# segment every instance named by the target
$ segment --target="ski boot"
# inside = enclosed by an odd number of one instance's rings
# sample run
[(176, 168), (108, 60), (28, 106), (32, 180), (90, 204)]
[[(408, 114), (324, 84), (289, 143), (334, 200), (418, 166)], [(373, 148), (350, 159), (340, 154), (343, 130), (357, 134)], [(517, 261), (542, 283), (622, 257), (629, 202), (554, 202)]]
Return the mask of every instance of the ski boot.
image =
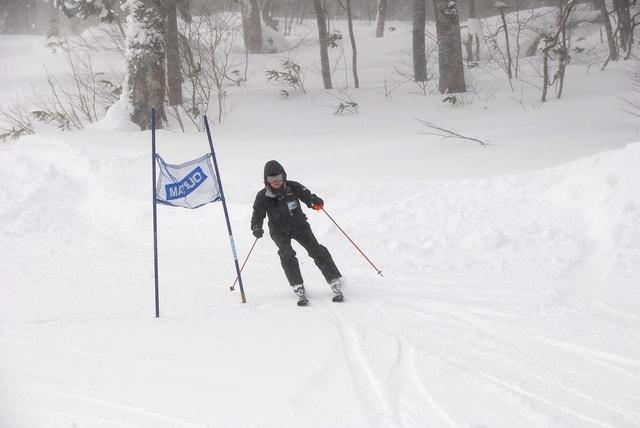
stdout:
[(343, 283), (342, 284), (342, 280), (340, 277), (331, 281), (329, 284), (333, 293), (333, 296), (332, 301), (335, 302), (339, 302), (343, 301), (342, 287)]
[(296, 295), (298, 298), (297, 306), (303, 306), (307, 305), (308, 301), (308, 300), (305, 295), (305, 289), (303, 285), (304, 284), (293, 285), (293, 290)]

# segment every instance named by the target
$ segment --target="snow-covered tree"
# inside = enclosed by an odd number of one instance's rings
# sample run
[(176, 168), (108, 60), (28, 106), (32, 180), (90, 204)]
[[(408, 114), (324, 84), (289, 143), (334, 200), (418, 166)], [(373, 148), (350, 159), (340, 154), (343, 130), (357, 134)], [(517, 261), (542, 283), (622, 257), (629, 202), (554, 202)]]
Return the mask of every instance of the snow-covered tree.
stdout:
[(105, 22), (115, 22), (123, 35), (124, 29), (121, 24), (120, 15), (122, 11), (122, 7), (126, 0), (53, 0), (54, 7), (62, 11), (67, 17), (76, 17), (84, 19), (90, 16), (96, 16)]
[(155, 106), (158, 119), (157, 124), (160, 128), (165, 117), (163, 106), (165, 94), (165, 61), (163, 32), (164, 28), (164, 23), (162, 11), (162, 0), (127, 0), (125, 7), (127, 11), (126, 48), (127, 72), (126, 87), (130, 105), (130, 119), (144, 129), (149, 129), (151, 124), (150, 117), (151, 108)]
[[(143, 129), (149, 129), (151, 124), (149, 114), (152, 107), (156, 108), (159, 128), (165, 119), (164, 106), (166, 82), (165, 61), (173, 65), (169, 87), (173, 89), (171, 100), (173, 104), (180, 103), (181, 95), (181, 79), (179, 67), (179, 55), (177, 51), (176, 4), (183, 6), (184, 0), (53, 0), (54, 6), (70, 17), (86, 18), (90, 16), (98, 16), (102, 20), (108, 22), (116, 21), (125, 35), (127, 71), (123, 101), (127, 103), (131, 120)], [(165, 58), (167, 34), (174, 35), (171, 39), (175, 42), (168, 44), (175, 49), (168, 51), (171, 57)], [(123, 11), (127, 14), (126, 29), (121, 26), (117, 15)]]
[(90, 16), (97, 16), (106, 21), (112, 21), (117, 15), (117, 8), (120, 7), (123, 2), (122, 0), (53, 0), (53, 5), (64, 13), (69, 17), (77, 17), (81, 19), (84, 19)]

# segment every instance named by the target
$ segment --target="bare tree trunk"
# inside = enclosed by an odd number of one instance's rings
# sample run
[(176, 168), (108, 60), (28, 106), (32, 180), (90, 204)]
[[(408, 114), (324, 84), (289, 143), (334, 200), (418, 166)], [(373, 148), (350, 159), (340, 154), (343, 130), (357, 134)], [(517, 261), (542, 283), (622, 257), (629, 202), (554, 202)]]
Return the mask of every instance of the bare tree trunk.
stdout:
[(506, 19), (504, 11), (505, 7), (498, 7), (502, 22), (504, 34), (505, 34), (506, 51), (507, 59), (507, 74), (509, 79), (512, 80), (512, 59), (510, 50), (509, 35)]
[(182, 80), (181, 69), (179, 47), (177, 23), (177, 13), (175, 0), (164, 0), (166, 13), (165, 40), (165, 54), (167, 73), (167, 88), (169, 105), (174, 106), (181, 105), (183, 100), (182, 97)]
[(324, 12), (326, 23), (327, 33), (329, 33), (332, 31), (331, 28), (331, 10), (329, 5), (328, 5), (326, 0), (322, 0), (321, 5), (322, 3), (322, 8)]
[[(160, 129), (166, 118), (164, 111), (165, 83), (165, 60), (163, 33), (165, 27), (161, 10), (161, 0), (139, 0), (134, 3), (128, 19), (130, 31), (126, 41), (127, 47), (127, 83), (129, 99), (132, 107), (131, 120), (144, 130), (149, 129), (151, 124), (150, 115), (151, 108), (155, 107), (158, 119), (157, 125)], [(131, 32), (131, 28), (137, 29), (136, 33)]]
[(352, 69), (354, 81), (354, 86), (356, 89), (359, 88), (359, 82), (357, 70), (357, 50), (355, 38), (353, 28), (351, 2), (351, 0), (346, 0), (346, 9), (348, 21), (348, 28), (352, 50)]
[[(541, 101), (545, 102), (549, 86), (555, 83), (557, 79), (561, 79), (559, 95), (562, 93), (564, 77), (564, 72), (569, 58), (566, 34), (568, 21), (571, 14), (576, 5), (574, 1), (570, 0), (566, 2), (563, 0), (556, 20), (556, 26), (554, 34), (544, 34), (544, 40), (545, 46), (542, 50), (543, 56), (543, 84)], [(551, 54), (555, 49), (560, 41), (562, 35), (562, 44), (559, 50), (559, 70), (554, 76), (553, 81), (550, 81), (549, 64), (549, 59)]]
[(332, 89), (331, 73), (328, 55), (328, 37), (326, 16), (325, 11), (320, 0), (313, 0), (314, 8), (317, 22), (319, 37), (321, 67), (324, 86), (325, 89)]
[(482, 28), (479, 20), (476, 14), (476, 0), (471, 0), (470, 13), (470, 22), (473, 22), (474, 28), (474, 33), (473, 37), (475, 38), (475, 61), (480, 61), (480, 35), (482, 35)]
[(426, 9), (425, 0), (413, 0), (413, 13), (412, 17), (413, 21), (413, 44), (412, 48), (413, 56), (413, 61), (414, 81), (426, 81), (428, 77), (427, 74), (426, 59), (425, 36), (425, 29)]
[(298, 5), (298, 3), (291, 0), (288, 0), (284, 6), (283, 19), (284, 23), (283, 34), (286, 36), (290, 35), (296, 11), (295, 9)]
[(371, 7), (371, 3), (370, 1), (366, 1), (365, 4), (367, 19), (367, 25), (371, 25), (372, 20)]
[(276, 31), (278, 31), (278, 24), (279, 24), (278, 20), (273, 17), (274, 0), (266, 0), (262, 5), (262, 9), (261, 11), (262, 15), (262, 19), (267, 26)]
[(302, 24), (307, 13), (307, 6), (308, 2), (305, 0), (298, 0), (298, 17), (297, 22), (298, 24)]
[(569, 61), (569, 45), (570, 41), (567, 36), (567, 29), (565, 25), (561, 33), (561, 47), (559, 55), (558, 76), (558, 84), (556, 96), (558, 99), (561, 98), (564, 86), (564, 80), (566, 67)]
[(439, 91), (442, 93), (455, 93), (467, 91), (464, 76), (464, 67), (462, 57), (461, 39), (458, 12), (455, 0), (434, 0), (438, 46), (439, 70)]
[(630, 12), (630, 4), (629, 0), (613, 0), (614, 9), (618, 18), (618, 21), (620, 33), (620, 46), (626, 51), (629, 45), (629, 41), (632, 36), (632, 26)]
[(609, 49), (609, 60), (618, 61), (618, 49), (613, 36), (613, 32), (611, 24), (609, 17), (609, 13), (607, 10), (605, 0), (597, 0), (598, 4), (598, 8), (600, 9), (606, 32)]
[(386, 21), (386, 15), (388, 3), (387, 0), (378, 0), (377, 15), (376, 38), (380, 38), (384, 36), (384, 32)]
[(243, 0), (242, 17), (243, 31), (245, 47), (249, 53), (260, 53), (262, 49), (262, 34), (260, 10), (257, 0)]
[(549, 83), (549, 68), (548, 64), (549, 58), (549, 53), (546, 47), (543, 51), (543, 86), (542, 91), (541, 102), (545, 102), (547, 95)]
[(466, 52), (466, 61), (469, 62), (473, 61), (473, 35), (469, 34), (466, 41), (464, 41), (464, 44)]
[(463, 43), (465, 47), (466, 53), (466, 61), (469, 62), (474, 61), (473, 48), (474, 30), (473, 26), (473, 22), (476, 18), (475, 8), (476, 0), (470, 0), (469, 5), (469, 15), (467, 31), (467, 40)]
[(634, 42), (634, 35), (635, 27), (639, 25), (640, 25), (640, 22), (635, 22), (636, 17), (640, 16), (640, 12), (637, 12), (632, 19), (632, 23), (629, 41), (628, 42), (627, 52), (624, 58), (624, 60), (629, 60), (632, 54), (632, 50)]

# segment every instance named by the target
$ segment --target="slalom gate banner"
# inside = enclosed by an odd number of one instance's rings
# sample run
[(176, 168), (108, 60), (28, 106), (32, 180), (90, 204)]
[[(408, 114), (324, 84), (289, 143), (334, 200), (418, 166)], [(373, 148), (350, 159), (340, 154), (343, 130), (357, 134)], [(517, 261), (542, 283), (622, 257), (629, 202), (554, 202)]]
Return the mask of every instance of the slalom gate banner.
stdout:
[(159, 175), (156, 187), (156, 200), (160, 203), (173, 206), (194, 209), (206, 204), (221, 200), (221, 194), (216, 174), (212, 162), (212, 155), (208, 153), (200, 158), (177, 165), (168, 164), (156, 153), (156, 157), (159, 167)]
[(212, 135), (207, 116), (203, 116), (204, 124), (206, 129), (210, 152), (199, 158), (177, 165), (166, 163), (156, 151), (156, 110), (152, 107), (151, 114), (151, 168), (153, 191), (153, 239), (154, 261), (155, 317), (160, 317), (159, 288), (158, 226), (157, 205), (159, 204), (194, 209), (213, 202), (221, 201), (225, 218), (236, 274), (236, 278), (239, 284), (242, 303), (246, 303), (246, 299), (234, 240), (227, 206), (214, 148)]

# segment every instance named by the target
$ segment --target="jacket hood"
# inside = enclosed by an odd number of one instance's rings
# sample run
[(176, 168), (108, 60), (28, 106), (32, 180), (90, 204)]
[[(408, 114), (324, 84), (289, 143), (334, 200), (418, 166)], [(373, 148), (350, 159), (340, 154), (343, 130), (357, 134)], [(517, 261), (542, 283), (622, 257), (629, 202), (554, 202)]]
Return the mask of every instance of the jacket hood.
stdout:
[[(286, 186), (286, 173), (284, 169), (280, 163), (275, 160), (270, 160), (265, 164), (264, 171), (264, 181), (265, 187), (267, 191), (268, 196), (272, 195), (275, 197), (280, 197), (284, 195)], [(284, 181), (283, 184), (280, 188), (276, 189), (271, 186), (267, 181), (267, 176), (277, 175), (282, 173)]]
[(265, 163), (264, 170), (264, 181), (267, 185), (266, 177), (279, 174), (283, 174), (284, 179), (286, 182), (286, 173), (282, 165), (278, 161), (274, 160), (271, 160)]

